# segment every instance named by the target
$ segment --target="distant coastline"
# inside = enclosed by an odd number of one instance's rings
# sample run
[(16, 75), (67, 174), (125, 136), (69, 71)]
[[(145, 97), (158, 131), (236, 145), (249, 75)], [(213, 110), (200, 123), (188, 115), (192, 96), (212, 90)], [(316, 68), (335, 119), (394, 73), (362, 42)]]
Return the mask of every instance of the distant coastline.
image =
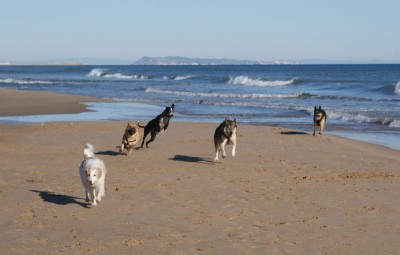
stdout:
[(266, 60), (260, 60), (256, 61), (250, 60), (241, 60), (225, 58), (194, 58), (178, 56), (154, 57), (144, 56), (135, 61), (126, 60), (108, 59), (78, 58), (57, 59), (45, 60), (35, 60), (37, 61), (29, 60), (24, 61), (22, 60), (14, 61), (7, 59), (0, 59), (0, 66), (72, 66), (111, 65), (140, 65), (171, 66), (220, 65), (361, 65), (380, 64), (385, 65), (400, 64), (400, 61), (388, 61), (372, 60), (359, 62), (348, 60), (314, 59), (303, 59), (299, 60), (291, 59), (283, 59), (264, 61)]
[(134, 65), (271, 65), (269, 64), (276, 65), (294, 65), (301, 64), (300, 62), (287, 60), (279, 60), (267, 62), (268, 61), (255, 61), (247, 60), (225, 59), (218, 59), (198, 58), (194, 58), (175, 56), (168, 56), (166, 57), (143, 57), (131, 64)]

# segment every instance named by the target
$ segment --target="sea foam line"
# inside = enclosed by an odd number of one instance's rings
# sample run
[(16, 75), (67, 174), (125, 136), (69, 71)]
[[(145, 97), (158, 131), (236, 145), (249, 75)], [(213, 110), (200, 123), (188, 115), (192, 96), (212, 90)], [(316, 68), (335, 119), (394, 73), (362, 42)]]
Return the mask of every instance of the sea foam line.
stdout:
[(238, 85), (251, 86), (286, 86), (294, 83), (296, 79), (286, 80), (282, 80), (270, 81), (259, 78), (257, 79), (253, 79), (246, 76), (238, 76), (233, 78), (229, 76), (228, 84)]
[(150, 93), (165, 94), (182, 96), (197, 97), (210, 97), (231, 98), (294, 98), (298, 97), (302, 95), (301, 93), (292, 94), (288, 95), (272, 94), (246, 94), (224, 93), (219, 93), (215, 92), (211, 93), (197, 92), (175, 91), (164, 90), (152, 88), (148, 88), (144, 91), (147, 93)]
[(400, 121), (390, 117), (383, 117), (379, 116), (373, 117), (366, 116), (362, 114), (358, 114), (346, 113), (333, 111), (328, 113), (328, 118), (349, 122), (353, 122), (371, 124), (378, 124), (389, 127), (396, 128), (400, 127)]
[(3, 79), (0, 79), (0, 83), (11, 83), (21, 85), (37, 84), (42, 85), (46, 85), (53, 84), (53, 83), (49, 81), (31, 80), (20, 80), (12, 78), (7, 78)]
[(192, 75), (187, 75), (185, 76), (171, 76), (173, 77), (165, 76), (162, 78), (165, 80), (172, 80), (177, 81), (189, 79), (195, 77)]
[(125, 75), (120, 73), (116, 73), (112, 74), (107, 73), (107, 69), (103, 69), (95, 68), (96, 69), (92, 69), (87, 76), (96, 77), (106, 78), (125, 79), (147, 79), (150, 77), (143, 75)]

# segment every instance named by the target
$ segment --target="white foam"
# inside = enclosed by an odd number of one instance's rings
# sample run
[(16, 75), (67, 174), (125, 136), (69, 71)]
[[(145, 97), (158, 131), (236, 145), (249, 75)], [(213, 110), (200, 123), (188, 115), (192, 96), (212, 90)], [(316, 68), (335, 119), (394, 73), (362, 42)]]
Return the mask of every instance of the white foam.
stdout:
[(211, 92), (213, 93), (198, 92), (175, 91), (164, 90), (152, 88), (148, 88), (144, 91), (147, 93), (167, 94), (172, 95), (186, 96), (193, 97), (210, 97), (231, 98), (294, 98), (299, 96), (302, 95), (297, 93), (295, 94), (286, 95), (276, 94), (255, 94), (257, 93), (250, 94), (246, 94), (224, 93)]
[(97, 69), (92, 69), (88, 75), (88, 76), (97, 77), (107, 78), (120, 79), (146, 79), (150, 78), (148, 76), (140, 75), (126, 75), (119, 73), (110, 74), (106, 72), (108, 70), (106, 69), (99, 69), (95, 68)]
[(328, 118), (345, 121), (349, 122), (368, 123), (375, 123), (377, 122), (376, 118), (369, 117), (361, 114), (356, 114), (341, 112), (329, 111)]
[(100, 77), (104, 76), (105, 72), (108, 69), (99, 69), (95, 68), (97, 69), (92, 69), (87, 76)]
[(124, 79), (148, 79), (148, 77), (147, 76), (139, 75), (125, 75), (120, 73), (116, 73), (114, 74), (106, 74), (102, 77), (107, 78)]
[(49, 81), (31, 80), (20, 80), (12, 78), (8, 78), (4, 79), (0, 79), (0, 83), (11, 83), (21, 85), (37, 84), (42, 85), (46, 85), (53, 84), (53, 83)]
[(397, 83), (395, 87), (395, 93), (398, 95), (400, 95), (400, 81), (398, 82)]
[(229, 79), (228, 84), (238, 85), (251, 86), (286, 86), (294, 83), (296, 79), (286, 80), (280, 80), (272, 81), (264, 80), (259, 78), (257, 79), (253, 79), (246, 76), (239, 76), (232, 78), (231, 76)]
[(177, 81), (189, 79), (195, 77), (192, 75), (187, 75), (185, 76), (176, 76), (172, 77), (164, 76), (163, 79), (166, 80), (173, 80)]
[(354, 122), (370, 124), (379, 124), (393, 128), (399, 128), (400, 126), (400, 121), (395, 119), (391, 117), (371, 117), (361, 114), (350, 113), (340, 112), (330, 111), (328, 115), (328, 118), (344, 121), (349, 122)]
[(391, 122), (388, 126), (394, 128), (400, 128), (400, 121), (399, 120), (395, 120)]

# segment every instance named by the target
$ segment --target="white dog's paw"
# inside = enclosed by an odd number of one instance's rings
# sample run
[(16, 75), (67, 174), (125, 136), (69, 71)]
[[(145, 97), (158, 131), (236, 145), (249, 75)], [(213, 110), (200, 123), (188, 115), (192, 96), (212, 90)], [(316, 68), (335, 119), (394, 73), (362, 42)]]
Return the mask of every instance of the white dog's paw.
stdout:
[(218, 162), (220, 160), (218, 158), (214, 158), (213, 160), (214, 162)]

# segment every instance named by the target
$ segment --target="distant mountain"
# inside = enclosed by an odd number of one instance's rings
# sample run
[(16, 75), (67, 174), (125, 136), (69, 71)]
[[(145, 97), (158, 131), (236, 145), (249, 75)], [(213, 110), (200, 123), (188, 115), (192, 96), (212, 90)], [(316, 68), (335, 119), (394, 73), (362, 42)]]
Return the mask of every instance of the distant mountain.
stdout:
[(258, 65), (267, 64), (266, 62), (260, 61), (239, 60), (231, 59), (213, 59), (193, 58), (174, 56), (168, 56), (166, 57), (143, 57), (132, 64), (135, 65)]

